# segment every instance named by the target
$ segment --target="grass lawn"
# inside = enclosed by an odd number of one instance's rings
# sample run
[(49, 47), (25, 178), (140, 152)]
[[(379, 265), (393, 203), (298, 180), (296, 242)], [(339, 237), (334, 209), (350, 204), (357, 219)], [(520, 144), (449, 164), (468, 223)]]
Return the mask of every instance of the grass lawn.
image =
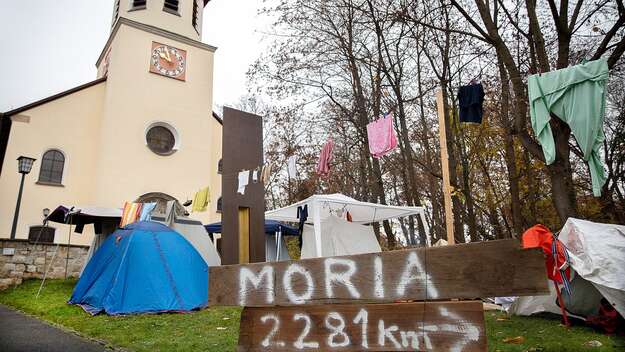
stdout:
[[(4, 304), (77, 332), (82, 335), (102, 341), (111, 346), (120, 347), (133, 351), (234, 351), (237, 341), (240, 309), (219, 307), (186, 314), (167, 314), (111, 317), (106, 315), (90, 316), (79, 307), (66, 304), (76, 281), (51, 280), (47, 282), (39, 298), (35, 299), (40, 280), (30, 280), (17, 287), (0, 293), (0, 303)], [(486, 319), (489, 351), (625, 351), (625, 342), (621, 339), (598, 334), (587, 328), (575, 327), (567, 330), (556, 320), (538, 318), (516, 317), (507, 318), (499, 313), (485, 312)], [(503, 343), (504, 338), (523, 336), (524, 342), (520, 344)], [(585, 347), (585, 342), (595, 340), (601, 343), (602, 347)]]

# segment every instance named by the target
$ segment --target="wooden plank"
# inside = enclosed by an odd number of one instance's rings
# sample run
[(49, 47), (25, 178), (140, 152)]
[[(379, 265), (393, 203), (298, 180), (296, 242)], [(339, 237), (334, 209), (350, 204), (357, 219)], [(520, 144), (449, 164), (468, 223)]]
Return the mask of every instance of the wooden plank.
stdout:
[(518, 240), (502, 240), (467, 244), (337, 257), (307, 259), (305, 260), (211, 267), (209, 274), (209, 305), (272, 306), (330, 303), (345, 303), (392, 302), (404, 300), (439, 300), (457, 298), (474, 299), (480, 297), (537, 295), (549, 293), (542, 253), (539, 249), (521, 250)]
[(238, 211), (239, 231), (239, 242), (238, 240), (239, 248), (239, 263), (243, 264), (250, 262), (249, 249), (250, 223), (249, 225), (250, 216), (249, 218), (250, 209), (246, 207), (239, 207)]
[(441, 89), (439, 89), (436, 94), (438, 118), (439, 118), (439, 140), (441, 157), (441, 161), (443, 181), (444, 206), (445, 210), (445, 219), (448, 244), (452, 245), (455, 243), (453, 222), (454, 223), (452, 208), (451, 190), (449, 169), (448, 153), (446, 135), (446, 117), (444, 111), (443, 93)]
[(354, 305), (319, 305), (299, 307), (246, 308), (242, 311), (238, 351), (299, 351), (303, 350), (346, 351), (486, 351), (487, 346), (485, 333), (483, 307), (481, 301), (466, 301), (464, 302), (431, 302)]

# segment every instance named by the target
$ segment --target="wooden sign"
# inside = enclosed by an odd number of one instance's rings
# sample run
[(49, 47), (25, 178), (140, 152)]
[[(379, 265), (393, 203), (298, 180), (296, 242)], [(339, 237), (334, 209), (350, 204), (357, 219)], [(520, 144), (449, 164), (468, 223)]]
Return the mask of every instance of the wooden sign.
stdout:
[(348, 351), (486, 351), (486, 341), (482, 303), (478, 300), (464, 302), (430, 302), (386, 304), (320, 305), (300, 307), (246, 308), (242, 311), (238, 351), (287, 351), (316, 350), (331, 351), (335, 350)]
[(518, 240), (502, 240), (477, 243), (347, 256), (309, 259), (305, 260), (211, 267), (209, 274), (209, 305), (252, 306), (284, 306), (329, 303), (354, 303), (393, 302), (403, 300), (442, 300), (456, 298), (474, 299), (480, 297), (537, 295), (549, 293), (542, 253), (539, 249), (521, 250)]

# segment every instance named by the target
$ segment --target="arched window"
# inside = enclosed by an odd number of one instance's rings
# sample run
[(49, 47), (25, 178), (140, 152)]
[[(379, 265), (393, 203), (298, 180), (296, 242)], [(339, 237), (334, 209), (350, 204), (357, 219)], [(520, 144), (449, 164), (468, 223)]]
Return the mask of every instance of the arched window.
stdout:
[(64, 169), (65, 157), (62, 152), (58, 150), (53, 149), (47, 151), (43, 154), (38, 181), (45, 183), (60, 184), (62, 183), (63, 169)]

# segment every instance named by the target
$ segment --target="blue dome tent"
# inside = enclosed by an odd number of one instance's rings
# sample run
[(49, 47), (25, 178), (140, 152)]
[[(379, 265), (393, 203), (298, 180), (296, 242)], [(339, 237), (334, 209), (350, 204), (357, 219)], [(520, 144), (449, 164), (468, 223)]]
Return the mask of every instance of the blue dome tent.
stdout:
[(79, 305), (88, 312), (94, 315), (103, 311), (110, 315), (175, 311), (187, 311), (206, 306), (208, 299), (208, 268), (206, 263), (195, 249), (183, 236), (160, 223), (143, 221), (128, 225), (110, 235), (97, 251), (87, 265), (68, 303)]

